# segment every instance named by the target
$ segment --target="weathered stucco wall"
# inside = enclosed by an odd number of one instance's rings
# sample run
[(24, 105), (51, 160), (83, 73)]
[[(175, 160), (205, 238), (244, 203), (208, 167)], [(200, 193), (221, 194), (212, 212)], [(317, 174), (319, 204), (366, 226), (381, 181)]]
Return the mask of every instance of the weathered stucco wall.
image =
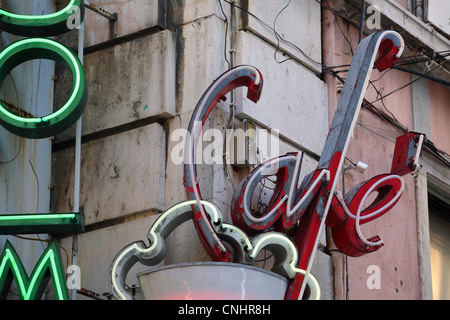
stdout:
[[(119, 21), (113, 24), (91, 12), (86, 11), (85, 56), (84, 61), (89, 91), (89, 101), (83, 116), (83, 133), (80, 205), (86, 221), (86, 232), (79, 235), (79, 265), (81, 269), (81, 286), (98, 293), (108, 292), (108, 271), (115, 254), (126, 245), (132, 242), (145, 239), (148, 230), (159, 213), (186, 198), (183, 182), (183, 165), (172, 160), (172, 152), (181, 142), (171, 135), (178, 129), (187, 129), (192, 112), (203, 93), (214, 80), (229, 67), (231, 40), (235, 35), (235, 49), (234, 64), (252, 64), (262, 72), (265, 82), (262, 98), (256, 106), (242, 96), (246, 94), (238, 89), (236, 93), (236, 124), (246, 118), (254, 120), (260, 129), (278, 129), (281, 135), (280, 152), (306, 150), (303, 176), (314, 170), (327, 134), (328, 117), (326, 84), (319, 78), (320, 66), (309, 59), (293, 45), (282, 43), (278, 49), (276, 38), (261, 23), (238, 9), (232, 19), (230, 6), (222, 1), (229, 28), (225, 39), (226, 21), (218, 2), (213, 0), (155, 1), (98, 2), (97, 5), (110, 12), (118, 12)], [(321, 51), (320, 26), (320, 6), (313, 0), (304, 0), (293, 3), (285, 12), (281, 3), (271, 2), (262, 6), (259, 1), (243, 1), (242, 5), (269, 23), (273, 22), (279, 12), (277, 29), (283, 37), (290, 39), (308, 55), (319, 62)], [(73, 190), (74, 127), (55, 138), (52, 168), (52, 211), (70, 211), (73, 204)], [(200, 164), (198, 168), (203, 198), (217, 204), (224, 214), (226, 220), (230, 222), (229, 207), (234, 188), (247, 173), (249, 169), (231, 169), (232, 180), (222, 164)], [(188, 222), (179, 227), (168, 239), (169, 244), (165, 264), (211, 260), (199, 240), (192, 223)], [(333, 299), (331, 259), (321, 248), (312, 271), (320, 281), (325, 299)], [(226, 129), (230, 113), (230, 96), (227, 101), (219, 103), (204, 128)], [(54, 99), (58, 104), (70, 86), (66, 81), (64, 70), (60, 70), (55, 90), (62, 93)], [(281, 63), (276, 61), (273, 54), (278, 51), (286, 53), (291, 60)], [(72, 46), (78, 35), (70, 34), (61, 39)], [(61, 239), (61, 245), (70, 251), (72, 239), (68, 237)], [(302, 17), (303, 24), (294, 23), (294, 17)], [(137, 279), (130, 278), (127, 284), (138, 285)], [(235, 33), (231, 34), (231, 22), (234, 18)]]
[(430, 138), (437, 147), (448, 154), (450, 154), (450, 136), (448, 130), (448, 125), (450, 122), (450, 88), (430, 81), (428, 83), (429, 94), (430, 132)]
[[(428, 271), (429, 257), (427, 243), (428, 223), (427, 219), (426, 189), (416, 190), (416, 186), (422, 184), (428, 172), (436, 175), (435, 162), (430, 163), (430, 155), (426, 154), (420, 162), (425, 166), (417, 179), (412, 175), (404, 175), (405, 189), (398, 204), (382, 217), (361, 227), (363, 235), (367, 237), (379, 235), (386, 245), (377, 252), (358, 258), (336, 258), (343, 263), (347, 263), (348, 272), (344, 267), (336, 275), (345, 281), (336, 288), (341, 291), (340, 298), (359, 299), (430, 299), (429, 293)], [(374, 68), (365, 97), (367, 101), (409, 130), (426, 133), (428, 138), (442, 151), (448, 152), (448, 128), (444, 127), (448, 120), (448, 103), (450, 96), (447, 88), (430, 80), (422, 79), (416, 82), (417, 76), (395, 70), (380, 72)], [(352, 169), (345, 174), (345, 188), (346, 192), (359, 183), (375, 175), (389, 172), (396, 139), (403, 132), (368, 109), (363, 107), (357, 122), (347, 155), (348, 163), (361, 161), (369, 165), (364, 175)], [(358, 29), (347, 20), (324, 13), (328, 39), (333, 39), (324, 49), (327, 59), (335, 65), (348, 65), (358, 42)], [(380, 289), (370, 289), (367, 282), (374, 273), (370, 266), (379, 267)], [(416, 51), (410, 49), (416, 47), (417, 43), (406, 43), (405, 57), (417, 55)], [(343, 86), (338, 79), (333, 78), (329, 81), (335, 86), (338, 98)], [(418, 70), (422, 65), (411, 64), (403, 67)], [(330, 116), (332, 116), (336, 101), (330, 105)], [(347, 72), (338, 72), (339, 76), (345, 79)], [(342, 10), (342, 3), (337, 2), (336, 10)], [(406, 8), (407, 1), (396, 1)], [(348, 289), (344, 283), (348, 278)]]
[[(227, 2), (214, 0), (128, 0), (115, 1), (99, 0), (94, 3), (119, 17), (114, 23), (86, 9), (84, 61), (89, 98), (82, 120), (80, 209), (86, 222), (86, 232), (78, 235), (78, 263), (82, 288), (100, 294), (109, 293), (108, 274), (112, 260), (123, 247), (138, 240), (144, 240), (151, 225), (163, 211), (186, 199), (183, 177), (184, 170), (179, 151), (180, 141), (174, 133), (187, 128), (194, 108), (209, 85), (231, 66), (248, 63), (259, 69), (265, 78), (261, 100), (256, 104), (247, 99), (245, 90), (239, 89), (214, 109), (204, 127), (224, 132), (229, 126), (230, 114), (236, 127), (245, 119), (253, 120), (258, 130), (277, 130), (279, 134), (279, 150), (272, 150), (270, 157), (300, 150), (305, 152), (301, 178), (316, 169), (343, 86), (336, 76), (322, 69), (323, 65), (345, 67), (350, 63), (358, 41), (358, 30), (348, 18), (342, 19), (314, 0), (292, 0), (288, 6), (279, 1), (241, 0), (234, 12)], [(386, 245), (378, 251), (360, 258), (346, 258), (335, 251), (329, 236), (322, 235), (312, 272), (321, 284), (322, 299), (417, 299), (428, 296), (423, 286), (427, 267), (427, 231), (423, 224), (427, 218), (426, 205), (427, 174), (449, 180), (434, 164), (434, 158), (427, 155), (426, 171), (416, 179), (411, 175), (404, 176), (406, 188), (398, 204), (382, 217), (362, 226), (362, 233), (367, 236), (379, 235)], [(450, 91), (441, 85), (423, 79), (407, 86), (415, 77), (397, 70), (379, 72), (374, 69), (365, 99), (410, 130), (425, 131), (437, 148), (450, 153), (450, 140), (448, 134)], [(350, 169), (337, 188), (345, 192), (364, 180), (390, 171), (395, 140), (402, 132), (363, 106), (357, 121), (345, 164), (361, 161), (369, 165), (363, 174)], [(50, 191), (50, 208), (53, 213), (74, 211), (75, 126), (46, 142), (51, 152), (51, 182), (39, 182)], [(223, 213), (226, 222), (230, 223), (230, 204), (234, 190), (251, 169), (204, 163), (197, 165), (203, 198), (215, 203)], [(186, 222), (167, 238), (168, 252), (161, 265), (210, 260), (191, 222)], [(54, 82), (54, 104), (57, 108), (66, 100), (72, 85), (69, 72), (57, 64), (54, 76), (45, 75), (47, 81)], [(65, 267), (71, 264), (72, 236), (57, 237), (60, 245), (68, 254), (63, 260)], [(22, 241), (17, 241), (21, 252), (34, 252), (23, 260), (33, 266), (33, 257), (43, 249), (37, 242), (21, 248)], [(78, 29), (57, 38), (72, 48), (77, 49)], [(367, 285), (373, 265), (380, 271), (380, 288), (374, 289)], [(150, 267), (136, 266), (130, 273), (127, 286), (140, 286), (134, 274)], [(382, 3), (396, 8), (393, 17), (409, 5), (407, 0)], [(21, 167), (27, 169), (30, 176), (34, 158), (23, 156)], [(23, 142), (0, 145), (10, 155)], [(258, 263), (258, 267), (270, 268), (271, 259)], [(337, 0), (328, 2), (343, 6), (351, 2)], [(430, 44), (434, 38), (427, 33), (423, 43)], [(2, 166), (11, 177), (19, 168), (7, 169)], [(403, 23), (411, 25), (411, 17), (405, 14)], [(345, 79), (346, 71), (337, 74)], [(61, 0), (58, 8), (68, 3)], [(395, 89), (399, 90), (380, 99)], [(13, 92), (9, 83), (8, 93)]]
[[(383, 241), (385, 245), (376, 252), (357, 258), (347, 257), (348, 299), (417, 299), (419, 295), (415, 201), (414, 188), (414, 181), (411, 175), (404, 177), (406, 188), (398, 204), (383, 216), (371, 222), (361, 226), (362, 233), (367, 239), (378, 234)], [(345, 192), (362, 182), (376, 175), (390, 172), (395, 144), (395, 140), (402, 132), (379, 118), (370, 111), (363, 108), (360, 113), (348, 151), (347, 158), (354, 163), (361, 161), (368, 165), (368, 169), (362, 174), (354, 170), (348, 171), (345, 175)], [(411, 92), (409, 87), (381, 100), (376, 101), (381, 95), (391, 91), (410, 81), (410, 75), (394, 70), (390, 71), (385, 75), (374, 69), (371, 76), (372, 84), (368, 85), (365, 98), (383, 111), (392, 113), (399, 122), (410, 128), (412, 123), (411, 98)], [(342, 65), (349, 64), (358, 42), (358, 30), (339, 19), (338, 23), (344, 26), (344, 34), (336, 27), (335, 32), (335, 65)], [(372, 273), (370, 266), (375, 266), (379, 268), (381, 284), (380, 289), (371, 289), (367, 286), (367, 282)], [(352, 44), (352, 50), (344, 36)], [(342, 85), (336, 79), (338, 89)], [(345, 78), (346, 74), (342, 72), (341, 77)], [(350, 164), (349, 160), (346, 165)]]

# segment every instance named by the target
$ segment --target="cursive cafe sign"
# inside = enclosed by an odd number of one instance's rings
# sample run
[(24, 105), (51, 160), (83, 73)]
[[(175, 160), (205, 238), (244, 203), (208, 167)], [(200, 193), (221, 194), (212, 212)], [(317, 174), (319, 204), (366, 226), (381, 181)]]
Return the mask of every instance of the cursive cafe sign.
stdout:
[[(134, 242), (121, 250), (111, 264), (109, 279), (111, 292), (118, 299), (133, 299), (133, 294), (125, 287), (125, 279), (132, 266), (138, 262), (150, 266), (158, 264), (164, 259), (166, 250), (165, 238), (184, 221), (192, 220), (205, 249), (214, 261), (254, 264), (257, 254), (264, 249), (271, 251), (275, 258), (272, 270), (290, 281), (284, 298), (290, 300), (302, 298), (307, 283), (311, 291), (310, 299), (320, 299), (320, 285), (310, 272), (320, 236), (326, 225), (331, 229), (334, 242), (341, 252), (350, 256), (360, 256), (376, 251), (385, 244), (377, 235), (368, 239), (361, 233), (360, 225), (376, 219), (386, 213), (398, 202), (404, 187), (404, 182), (401, 176), (417, 170), (423, 135), (415, 133), (407, 133), (397, 139), (391, 171), (374, 177), (357, 185), (344, 196), (335, 189), (372, 69), (375, 65), (380, 71), (393, 66), (399, 58), (404, 48), (403, 38), (395, 31), (379, 31), (361, 41), (356, 51), (316, 170), (305, 176), (300, 184), (299, 177), (303, 156), (301, 152), (287, 154), (260, 164), (240, 183), (231, 200), (232, 224), (224, 222), (222, 214), (216, 205), (202, 199), (195, 163), (195, 151), (202, 127), (213, 109), (226, 94), (238, 87), (248, 87), (248, 99), (258, 102), (263, 86), (263, 75), (253, 66), (239, 66), (229, 70), (216, 79), (200, 99), (193, 113), (188, 129), (189, 133), (185, 148), (184, 175), (185, 188), (188, 200), (175, 205), (163, 213), (152, 225), (147, 235), (149, 246), (142, 241)], [(261, 181), (270, 174), (275, 180), (275, 190), (263, 214), (255, 216), (250, 209), (251, 196)], [(379, 194), (370, 206), (364, 208), (364, 202), (373, 191)]]

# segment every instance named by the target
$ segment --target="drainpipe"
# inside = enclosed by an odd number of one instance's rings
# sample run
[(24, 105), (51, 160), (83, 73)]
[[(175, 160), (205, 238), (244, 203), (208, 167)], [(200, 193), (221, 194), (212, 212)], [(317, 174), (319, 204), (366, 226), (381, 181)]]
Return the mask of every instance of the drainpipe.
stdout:
[[(74, 212), (79, 212), (80, 208), (80, 182), (81, 160), (81, 151), (82, 117), (81, 115), (76, 124), (76, 130), (75, 153), (75, 167), (74, 190)], [(84, 54), (84, 20), (81, 24), (79, 31), (78, 48), (78, 57), (82, 65), (83, 64)], [(78, 267), (78, 236), (76, 233), (73, 237), (72, 246), (72, 264)], [(72, 289), (72, 300), (76, 300), (77, 292), (76, 285)]]
[[(76, 124), (75, 156), (74, 198), (74, 212), (80, 212), (80, 182), (81, 160), (81, 147), (82, 125), (82, 117), (81, 115)], [(90, 3), (88, 0), (84, 0), (85, 7), (100, 15), (114, 23), (118, 23), (118, 13), (110, 13), (107, 11)], [(84, 59), (84, 52), (85, 20), (84, 18), (79, 28), (78, 49), (78, 57), (82, 66)], [(72, 246), (72, 264), (78, 267), (78, 236), (76, 233), (73, 237)], [(77, 289), (75, 285), (72, 289), (72, 300), (76, 300), (78, 287)]]
[[(327, 7), (327, 5), (322, 5), (322, 54), (324, 81), (327, 85), (328, 93), (328, 112), (329, 124), (330, 126), (337, 106), (337, 96), (336, 79), (330, 71), (325, 68), (328, 66), (332, 66), (336, 65), (334, 57), (335, 53), (335, 31), (334, 27), (335, 23), (335, 18), (331, 11)], [(327, 1), (332, 6), (333, 6), (333, 2)]]
[[(327, 85), (328, 93), (328, 106), (329, 124), (330, 126), (337, 106), (338, 99), (336, 79), (326, 67), (327, 66), (336, 66), (335, 59), (335, 18), (332, 12), (327, 7), (327, 2), (333, 9), (333, 1), (322, 1), (322, 60), (324, 65), (323, 74), (324, 81)], [(331, 235), (327, 231), (327, 250), (330, 254), (332, 258), (333, 274), (334, 298), (336, 300), (345, 300), (346, 298), (347, 287), (346, 282), (346, 260), (344, 255), (339, 252), (332, 239)], [(342, 174), (344, 174), (344, 170), (342, 170)]]
[(415, 14), (419, 19), (423, 21), (424, 19), (424, 0), (415, 0), (415, 4), (414, 8), (415, 10)]

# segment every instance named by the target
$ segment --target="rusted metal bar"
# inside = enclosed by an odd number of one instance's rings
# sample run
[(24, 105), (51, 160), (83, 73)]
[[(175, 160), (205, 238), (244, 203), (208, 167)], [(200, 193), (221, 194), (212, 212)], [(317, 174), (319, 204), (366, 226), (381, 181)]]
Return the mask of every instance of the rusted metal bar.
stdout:
[(111, 13), (101, 8), (96, 5), (89, 2), (90, 1), (85, 0), (84, 3), (85, 3), (85, 7), (106, 18), (109, 20), (114, 23), (118, 21), (118, 14), (116, 13)]
[(97, 293), (93, 291), (83, 288), (79, 289), (81, 290), (77, 290), (78, 293), (87, 297), (91, 298), (95, 300), (109, 300), (108, 298)]

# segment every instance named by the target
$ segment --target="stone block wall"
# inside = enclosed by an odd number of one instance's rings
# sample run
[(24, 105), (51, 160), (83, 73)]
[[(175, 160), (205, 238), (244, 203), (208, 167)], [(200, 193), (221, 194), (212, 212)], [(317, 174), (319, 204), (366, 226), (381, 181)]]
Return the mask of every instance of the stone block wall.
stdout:
[[(235, 124), (249, 118), (261, 129), (277, 129), (280, 133), (280, 154), (301, 150), (305, 152), (304, 175), (314, 170), (328, 132), (327, 87), (319, 77), (321, 56), (320, 7), (314, 0), (295, 1), (286, 9), (277, 1), (262, 3), (256, 0), (238, 1), (238, 5), (246, 10), (235, 9), (234, 15), (228, 2), (212, 0), (164, 0), (124, 1), (97, 1), (96, 5), (119, 16), (115, 24), (86, 9), (84, 66), (88, 83), (89, 99), (82, 120), (82, 136), (80, 208), (86, 221), (86, 232), (79, 235), (78, 251), (82, 287), (101, 294), (108, 291), (108, 272), (112, 260), (119, 250), (131, 242), (146, 239), (147, 231), (160, 213), (186, 198), (183, 183), (183, 166), (172, 161), (172, 151), (179, 141), (172, 138), (173, 131), (188, 126), (191, 114), (203, 93), (214, 80), (229, 67), (231, 38), (235, 39), (233, 64), (252, 64), (262, 72), (265, 83), (261, 100), (255, 105), (247, 100), (242, 89), (236, 92)], [(55, 137), (53, 142), (51, 207), (54, 212), (73, 211), (74, 127)], [(229, 222), (229, 209), (234, 186), (249, 172), (249, 168), (227, 170), (223, 164), (198, 165), (203, 197), (217, 204)], [(200, 243), (191, 222), (182, 225), (170, 236), (167, 255), (164, 264), (211, 260)], [(320, 250), (312, 272), (320, 276), (324, 299), (333, 299), (331, 258)], [(229, 96), (227, 101), (219, 103), (204, 128), (226, 129), (231, 110)], [(60, 104), (71, 87), (64, 70), (60, 67), (55, 85), (55, 105)], [(75, 31), (60, 39), (74, 48), (78, 36)], [(262, 21), (273, 27), (274, 20), (277, 33), (292, 43), (280, 41)], [(60, 238), (62, 246), (70, 253), (72, 237)], [(136, 279), (129, 279), (129, 285), (138, 284)], [(247, 14), (246, 9), (262, 20)], [(232, 33), (233, 22), (236, 32)]]

